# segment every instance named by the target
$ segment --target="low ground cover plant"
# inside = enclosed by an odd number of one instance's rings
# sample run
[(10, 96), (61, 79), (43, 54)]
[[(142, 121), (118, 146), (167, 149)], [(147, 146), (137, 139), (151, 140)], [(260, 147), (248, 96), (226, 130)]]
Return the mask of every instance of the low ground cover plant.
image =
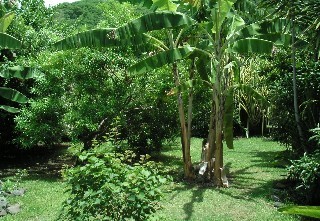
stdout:
[(141, 156), (139, 162), (133, 163), (136, 157), (134, 153), (129, 151), (122, 153), (111, 151), (113, 144), (109, 142), (110, 145), (99, 145), (87, 151), (79, 153), (79, 165), (66, 170), (64, 175), (67, 181), (70, 192), (70, 197), (64, 204), (64, 211), (62, 215), (63, 220), (79, 220), (83, 221), (88, 220), (145, 220), (159, 208), (158, 202), (162, 196), (161, 187), (168, 180), (159, 174), (153, 162), (147, 160), (148, 156)]

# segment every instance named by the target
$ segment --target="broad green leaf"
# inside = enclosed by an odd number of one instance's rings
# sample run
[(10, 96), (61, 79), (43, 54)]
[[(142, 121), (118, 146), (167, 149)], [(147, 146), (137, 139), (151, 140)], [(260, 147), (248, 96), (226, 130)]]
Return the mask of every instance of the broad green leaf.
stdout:
[(266, 40), (274, 43), (275, 45), (280, 46), (288, 47), (292, 42), (291, 35), (287, 34), (277, 33), (270, 33), (268, 34), (256, 35), (255, 37), (257, 38)]
[(122, 26), (117, 29), (109, 28), (111, 29), (98, 29), (86, 31), (66, 38), (59, 41), (54, 44), (54, 47), (59, 50), (63, 50), (75, 48), (86, 47), (110, 47), (114, 46), (135, 45), (146, 43), (150, 38), (142, 34), (150, 31), (163, 29), (166, 28), (172, 28), (194, 24), (195, 21), (189, 17), (185, 15), (180, 13), (166, 12), (155, 12), (143, 16), (126, 24)]
[(0, 72), (0, 76), (8, 79), (13, 77), (16, 78), (23, 79), (27, 79), (39, 77), (42, 73), (35, 68), (18, 66), (13, 66), (15, 67), (10, 67), (4, 70), (1, 70)]
[(21, 42), (15, 38), (9, 35), (4, 33), (0, 33), (0, 48), (2, 48), (17, 49), (21, 48)]
[[(220, 31), (221, 26), (223, 23), (226, 17), (236, 0), (220, 0), (219, 2), (218, 0), (215, 6), (212, 10), (212, 17), (214, 21), (213, 24), (212, 32), (216, 34), (216, 30)], [(218, 3), (220, 2), (221, 4)]]
[(107, 47), (116, 46), (120, 44), (119, 42), (115, 40), (115, 29), (93, 29), (95, 30), (91, 30), (83, 32), (77, 34), (66, 38), (59, 41), (54, 44), (54, 47), (58, 49), (59, 50), (66, 50), (74, 48), (87, 47)]
[(28, 98), (24, 95), (18, 91), (17, 90), (5, 87), (0, 87), (0, 96), (1, 96), (9, 100), (20, 103), (26, 103), (28, 102)]
[(178, 6), (170, 0), (151, 0), (153, 1), (153, 5), (157, 7), (158, 10), (163, 11), (170, 11), (174, 12), (176, 11)]
[(271, 54), (273, 47), (274, 44), (271, 42), (266, 40), (254, 38), (245, 38), (247, 39), (242, 39), (234, 42), (233, 47), (232, 45), (231, 51), (238, 53), (244, 54), (249, 53), (267, 54)]
[(8, 112), (13, 113), (17, 113), (21, 111), (17, 108), (12, 107), (4, 105), (0, 105), (0, 109), (2, 109)]
[(14, 17), (15, 16), (13, 12), (11, 12), (6, 14), (1, 18), (0, 19), (0, 32), (4, 33), (4, 31), (5, 33), (8, 27), (11, 23)]
[(229, 149), (233, 149), (234, 148), (233, 143), (233, 111), (234, 107), (233, 96), (234, 90), (235, 89), (231, 88), (227, 91), (225, 103), (224, 126), (224, 138)]
[(117, 35), (120, 39), (124, 39), (129, 38), (132, 36), (141, 35), (147, 32), (157, 30), (168, 28), (174, 28), (184, 26), (188, 26), (194, 24), (195, 22), (193, 19), (181, 13), (167, 12), (155, 12), (143, 16), (135, 20), (131, 21), (123, 26), (118, 28), (116, 31)]
[(135, 64), (128, 69), (128, 71), (134, 74), (141, 74), (163, 66), (167, 64), (170, 64), (176, 61), (183, 59), (187, 57), (193, 52), (194, 48), (187, 46), (185, 47), (173, 49), (159, 53), (153, 56), (147, 58)]
[(278, 212), (279, 211), (283, 213), (292, 214), (294, 214), (301, 215), (316, 218), (320, 218), (320, 206), (287, 206), (282, 208), (279, 208)]
[(254, 36), (259, 35), (263, 35), (273, 33), (285, 33), (290, 32), (289, 28), (288, 21), (284, 19), (276, 19), (274, 20), (261, 22), (259, 23), (254, 23), (245, 27), (239, 31), (239, 34), (241, 38), (245, 38)]

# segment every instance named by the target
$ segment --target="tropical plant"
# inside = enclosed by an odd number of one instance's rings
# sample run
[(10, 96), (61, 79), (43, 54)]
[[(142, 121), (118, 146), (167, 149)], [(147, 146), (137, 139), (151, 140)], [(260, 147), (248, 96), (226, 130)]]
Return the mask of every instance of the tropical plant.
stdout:
[(297, 193), (299, 196), (303, 198), (301, 201), (307, 204), (312, 205), (319, 205), (320, 195), (319, 187), (320, 183), (320, 154), (317, 150), (317, 152), (307, 155), (306, 152), (301, 159), (297, 160), (293, 160), (288, 172), (288, 178), (294, 182), (296, 187)]
[(304, 152), (310, 152), (306, 143), (307, 137), (305, 132), (302, 126), (301, 115), (298, 104), (298, 96), (299, 92), (297, 88), (297, 66), (296, 62), (297, 46), (299, 41), (296, 40), (296, 36), (300, 36), (301, 39), (306, 39), (310, 42), (309, 47), (314, 54), (315, 61), (319, 60), (320, 50), (319, 44), (320, 34), (320, 30), (319, 28), (320, 24), (319, 9), (319, 5), (318, 1), (314, 0), (300, 1), (302, 0), (283, 0), (279, 1), (269, 0), (264, 2), (264, 6), (268, 6), (274, 9), (273, 15), (277, 15), (282, 17), (286, 17), (290, 22), (290, 30), (292, 38), (291, 51), (292, 71), (293, 105), (295, 113), (294, 117), (299, 137), (299, 144), (304, 150)]
[[(0, 20), (0, 48), (7, 49), (17, 49), (21, 47), (21, 42), (15, 38), (5, 33), (8, 27), (11, 23), (14, 17), (14, 13), (6, 13)], [(12, 67), (8, 68), (3, 66), (0, 71), (0, 76), (6, 78), (17, 77), (21, 79), (25, 79), (31, 76), (32, 77), (34, 73), (29, 73), (22, 67)], [(0, 96), (11, 101), (22, 103), (26, 103), (28, 99), (21, 93), (14, 89), (6, 87), (0, 87)], [(6, 105), (0, 105), (0, 109), (2, 109), (12, 113), (17, 113), (19, 110), (16, 108)], [(3, 62), (5, 61), (0, 61)]]
[(66, 220), (146, 220), (159, 208), (158, 201), (162, 195), (161, 185), (166, 183), (167, 179), (159, 175), (159, 171), (153, 161), (147, 161), (150, 156), (146, 155), (140, 156), (139, 162), (135, 162), (136, 155), (132, 152), (128, 151), (123, 154), (115, 152), (122, 144), (114, 137), (116, 134), (112, 133), (113, 127), (106, 137), (107, 141), (102, 145), (98, 145), (94, 142), (94, 148), (84, 152), (80, 152), (78, 156), (80, 165), (66, 170), (64, 175), (69, 185), (70, 197), (64, 204), (64, 212), (60, 218)]

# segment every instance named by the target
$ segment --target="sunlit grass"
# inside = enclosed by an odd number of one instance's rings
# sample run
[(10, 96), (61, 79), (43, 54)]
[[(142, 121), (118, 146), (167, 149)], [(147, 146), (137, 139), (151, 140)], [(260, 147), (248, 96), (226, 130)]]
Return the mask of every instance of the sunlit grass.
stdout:
[[(179, 143), (165, 147), (161, 154), (156, 154), (152, 157), (156, 160), (162, 160), (166, 168), (171, 174), (175, 176), (174, 183), (166, 188), (171, 190), (165, 193), (163, 200), (160, 202), (163, 208), (156, 213), (160, 220), (165, 220), (172, 221), (176, 220), (213, 221), (231, 221), (235, 220), (260, 221), (291, 221), (300, 220), (296, 217), (279, 213), (275, 207), (272, 197), (274, 193), (273, 184), (276, 180), (282, 179), (286, 173), (284, 167), (275, 167), (275, 157), (285, 148), (274, 142), (258, 138), (252, 138), (250, 139), (241, 139), (235, 140), (235, 149), (231, 150), (225, 148), (225, 163), (229, 169), (229, 188), (221, 188), (219, 189), (197, 183), (192, 184), (183, 182), (182, 177), (181, 151)], [(67, 198), (67, 194), (64, 193), (65, 185), (60, 178), (51, 178), (45, 175), (30, 175), (23, 179), (21, 186), (25, 187), (27, 191), (24, 196), (11, 198), (12, 201), (19, 202), (22, 206), (21, 212), (16, 215), (10, 215), (0, 218), (0, 221), (51, 221), (58, 220), (59, 213), (62, 208), (62, 202)], [(191, 152), (193, 162), (200, 162), (201, 146), (202, 141), (199, 139), (193, 139)]]
[(24, 196), (10, 197), (9, 199), (11, 203), (17, 202), (21, 204), (21, 212), (15, 215), (8, 215), (4, 217), (0, 218), (1, 221), (50, 221), (57, 220), (58, 215), (62, 207), (62, 202), (67, 198), (67, 194), (64, 193), (65, 187), (64, 183), (59, 180), (55, 179), (45, 179), (28, 177), (22, 181), (21, 186), (27, 190)]

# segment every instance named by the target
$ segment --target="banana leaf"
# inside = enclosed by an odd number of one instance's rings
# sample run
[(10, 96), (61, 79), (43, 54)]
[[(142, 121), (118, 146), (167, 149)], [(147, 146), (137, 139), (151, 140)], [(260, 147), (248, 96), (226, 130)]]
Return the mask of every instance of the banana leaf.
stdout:
[(11, 23), (14, 17), (15, 16), (13, 12), (11, 12), (4, 15), (4, 16), (0, 18), (0, 32), (2, 32), (2, 33), (6, 32), (6, 31), (8, 27)]
[(15, 78), (21, 79), (25, 79), (36, 78), (43, 74), (35, 68), (19, 66), (13, 66), (15, 67), (10, 67), (3, 70), (0, 70), (0, 76), (7, 79), (14, 77)]
[(119, 41), (115, 40), (115, 29), (93, 29), (95, 30), (91, 30), (79, 33), (75, 35), (68, 37), (57, 42), (53, 45), (56, 49), (61, 50), (66, 50), (74, 48), (89, 47), (108, 47), (120, 45)]
[(66, 38), (56, 42), (53, 46), (59, 50), (65, 50), (74, 48), (87, 47), (110, 47), (117, 46), (132, 45), (145, 44), (150, 38), (144, 35), (144, 33), (155, 30), (158, 30), (166, 28), (173, 28), (182, 26), (191, 25), (195, 23), (195, 21), (189, 17), (181, 13), (165, 12), (155, 12), (143, 16), (128, 23), (122, 26), (117, 29), (112, 28), (108, 29), (98, 29), (86, 31)]
[(21, 48), (21, 42), (15, 38), (5, 33), (0, 33), (0, 48), (2, 48), (17, 49)]
[(189, 26), (195, 23), (193, 19), (184, 14), (180, 13), (170, 12), (155, 12), (143, 16), (139, 18), (129, 22), (123, 26), (118, 28), (116, 31), (118, 38), (123, 39), (129, 38), (132, 36), (140, 35), (147, 32), (151, 31), (164, 29), (171, 28), (175, 28), (185, 26)]
[(17, 108), (15, 108), (13, 107), (4, 105), (0, 105), (0, 109), (2, 109), (8, 112), (13, 113), (17, 113), (21, 111)]
[(262, 39), (254, 38), (247, 38), (245, 39), (241, 39), (237, 41), (235, 41), (231, 49), (232, 53), (233, 52), (244, 54), (249, 53), (268, 54), (271, 54), (274, 45), (273, 42)]
[(187, 57), (193, 52), (194, 48), (187, 46), (185, 46), (185, 47), (173, 49), (159, 53), (153, 56), (147, 58), (137, 63), (130, 67), (129, 67), (128, 71), (134, 74), (141, 74), (154, 69), (159, 68), (167, 64), (170, 64), (176, 61), (183, 59)]
[(24, 95), (18, 91), (14, 89), (5, 87), (0, 87), (0, 96), (12, 101), (20, 103), (26, 103), (28, 102), (28, 98)]

